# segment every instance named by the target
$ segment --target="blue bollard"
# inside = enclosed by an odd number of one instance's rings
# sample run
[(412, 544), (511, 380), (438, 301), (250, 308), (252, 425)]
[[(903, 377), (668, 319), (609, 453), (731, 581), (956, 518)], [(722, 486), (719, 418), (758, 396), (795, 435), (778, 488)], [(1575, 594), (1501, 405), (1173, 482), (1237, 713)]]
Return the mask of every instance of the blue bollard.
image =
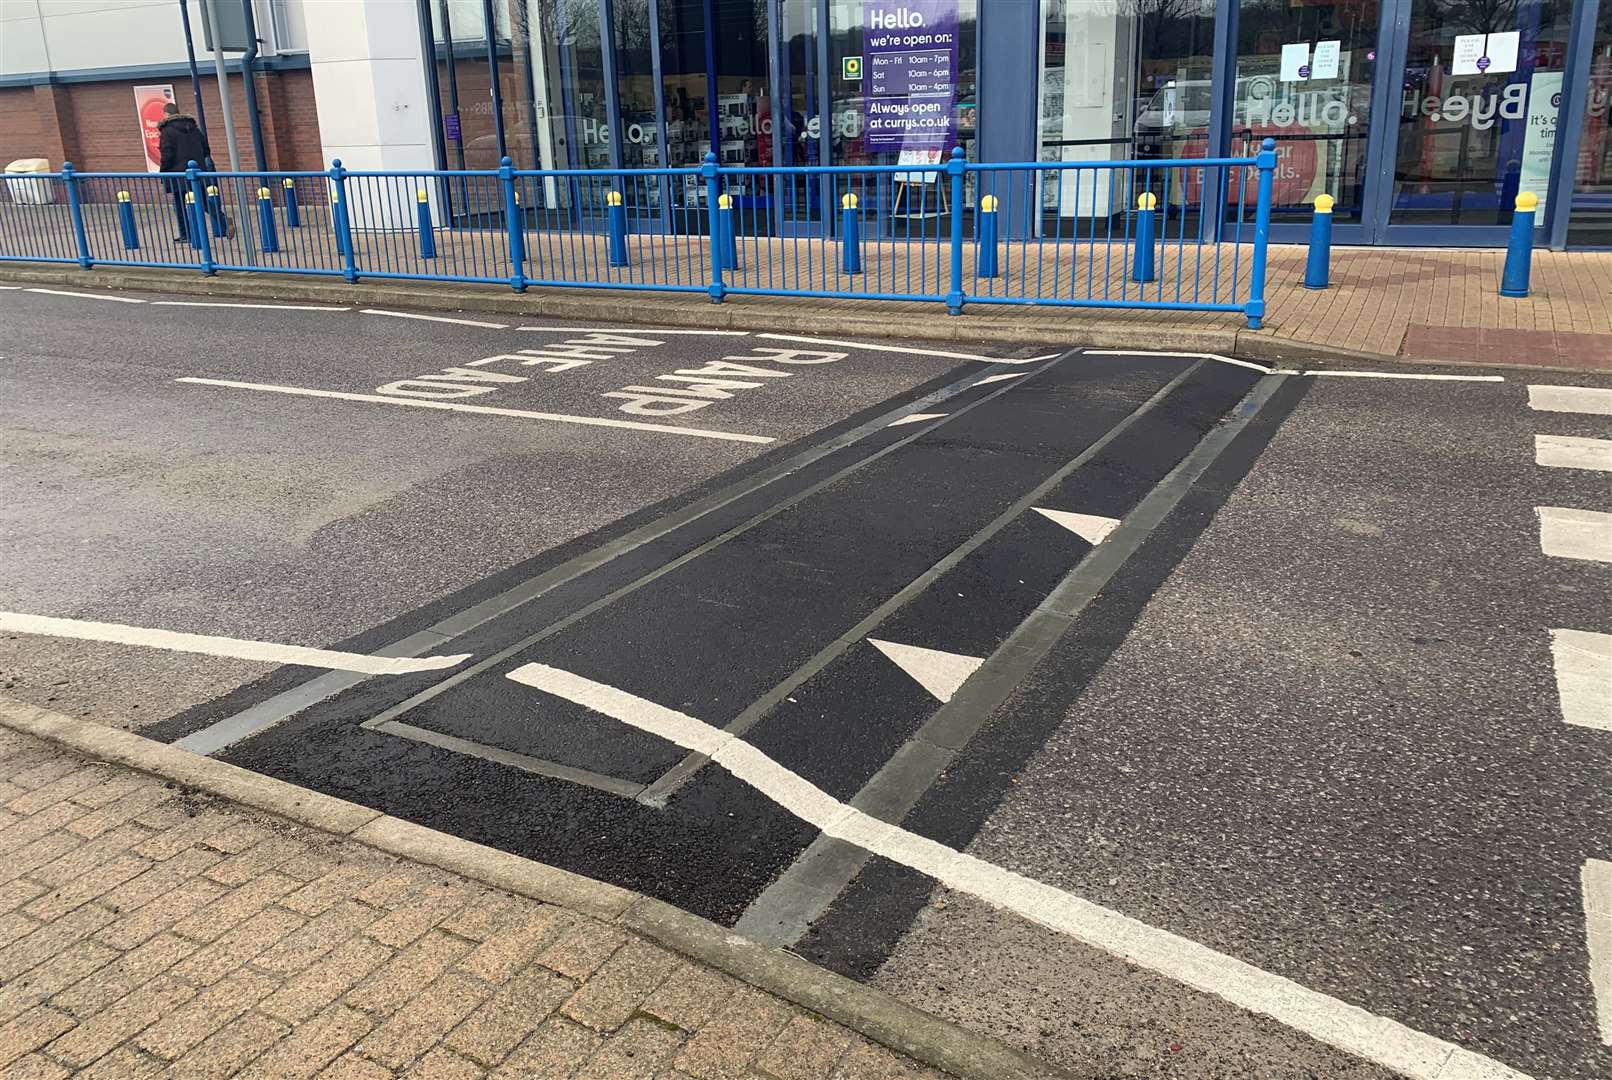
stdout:
[(193, 249), (201, 250), (203, 244), (203, 231), (206, 227), (205, 222), (205, 216), (196, 202), (194, 191), (186, 191), (185, 196), (186, 208), (189, 221), (188, 231), (190, 244)]
[(1534, 230), (1538, 198), (1531, 192), (1522, 192), (1517, 196), (1499, 292), (1504, 297), (1523, 298), (1529, 295)]
[(297, 228), (301, 226), (300, 211), (294, 178), (287, 177), (283, 180), (285, 215), (287, 228)]
[(622, 193), (611, 190), (606, 194), (607, 210), (609, 265), (615, 267), (625, 267), (630, 265), (627, 244), (627, 222)]
[(435, 257), (437, 253), (434, 238), (434, 226), (428, 199), (428, 191), (420, 188), (417, 192), (417, 222), (419, 254), (422, 259), (430, 259)]
[(737, 248), (732, 195), (724, 193), (718, 199), (717, 227), (719, 248), (723, 269), (732, 270), (737, 268)]
[(138, 250), (140, 245), (130, 193), (126, 191), (118, 191), (117, 196), (118, 213), (124, 249), (129, 250)]
[(841, 198), (842, 208), (841, 247), (842, 254), (841, 269), (844, 274), (858, 274), (862, 272), (862, 264), (859, 228), (858, 197), (855, 193), (848, 193)]
[(212, 223), (213, 235), (221, 238), (227, 235), (227, 227), (222, 208), (219, 190), (216, 185), (207, 185), (206, 192), (207, 211)]
[(1134, 246), (1132, 280), (1140, 284), (1155, 280), (1155, 246), (1157, 197), (1152, 192), (1144, 192), (1137, 200), (1138, 211)]
[(978, 201), (980, 210), (976, 260), (976, 277), (993, 278), (998, 276), (998, 211), (999, 199), (993, 195), (985, 195)]
[(277, 253), (279, 250), (271, 189), (261, 185), (257, 190), (259, 226), (261, 249), (264, 253)]
[(1305, 288), (1315, 290), (1326, 289), (1329, 285), (1330, 250), (1331, 245), (1334, 199), (1328, 194), (1321, 194), (1315, 200), (1307, 260), (1303, 283)]

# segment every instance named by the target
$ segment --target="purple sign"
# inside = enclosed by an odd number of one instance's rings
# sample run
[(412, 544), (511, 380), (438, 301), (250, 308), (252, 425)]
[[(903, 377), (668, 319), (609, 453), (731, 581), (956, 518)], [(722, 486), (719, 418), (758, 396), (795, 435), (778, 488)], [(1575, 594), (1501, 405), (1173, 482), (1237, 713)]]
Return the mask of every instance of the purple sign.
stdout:
[(1300, 79), (1309, 79), (1311, 72), (1311, 66), (1307, 65), (1301, 65), (1298, 70), (1298, 75)]
[(873, 150), (946, 149), (954, 144), (957, 47), (957, 0), (864, 0), (865, 149)]
[(1478, 58), (1476, 62), (1476, 66), (1480, 72), (1485, 72), (1490, 67), (1492, 62), (1490, 58), (1485, 55)]
[(462, 138), (460, 120), (458, 112), (450, 112), (445, 114), (443, 118), (446, 138), (450, 141), (456, 143), (460, 142)]

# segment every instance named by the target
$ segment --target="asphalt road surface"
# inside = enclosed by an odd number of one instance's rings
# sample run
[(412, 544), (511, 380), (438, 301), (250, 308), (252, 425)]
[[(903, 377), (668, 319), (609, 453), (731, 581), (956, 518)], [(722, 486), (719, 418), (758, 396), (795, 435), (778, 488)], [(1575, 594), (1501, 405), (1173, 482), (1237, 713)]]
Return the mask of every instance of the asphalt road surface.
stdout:
[(0, 682), (6, 694), (96, 719), (653, 895), (839, 970), (1087, 1076), (1612, 1077), (1612, 387), (1593, 377), (1504, 372), (1417, 378), (1291, 374), (1200, 356), (853, 342), (615, 327), (496, 325), (498, 317), (166, 304), (8, 289), (0, 372)]

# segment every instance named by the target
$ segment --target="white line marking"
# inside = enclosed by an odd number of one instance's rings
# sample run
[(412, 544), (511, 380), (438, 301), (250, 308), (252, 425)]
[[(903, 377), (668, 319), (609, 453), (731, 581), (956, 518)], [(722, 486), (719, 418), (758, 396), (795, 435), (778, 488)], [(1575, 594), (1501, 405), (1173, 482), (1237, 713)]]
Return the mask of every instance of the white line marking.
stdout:
[(509, 329), (507, 324), (403, 312), (378, 309), (362, 309), (363, 314), (377, 315), (390, 317), (470, 326), (493, 329)]
[(26, 291), (42, 294), (134, 304), (143, 304), (148, 301), (136, 298), (41, 288), (29, 287)]
[(704, 429), (697, 429), (613, 419), (549, 413), (447, 402), (233, 381), (182, 376), (176, 382), (304, 396), (529, 419), (580, 425), (624, 429), (746, 443), (768, 444), (777, 440), (773, 437)]
[(1495, 375), (1473, 375), (1430, 373), (1386, 372), (1320, 369), (1310, 369), (1300, 373), (1307, 376), (1392, 379), (1401, 380), (1477, 382), (1505, 382), (1504, 376)]
[(390, 675), (442, 669), (459, 665), (472, 654), (397, 658), (138, 627), (119, 624), (49, 617), (12, 612), (0, 612), (0, 630), (65, 638), (107, 642), (274, 663), (318, 667), (377, 675)]
[(1185, 352), (1148, 351), (1125, 349), (1084, 349), (1083, 353), (1089, 355), (1123, 355), (1201, 359), (1207, 359), (1268, 374), (1282, 375), (1297, 374), (1297, 372), (1274, 370), (1265, 366), (1217, 354)]
[(1093, 545), (1098, 544), (1121, 523), (1119, 519), (1037, 507), (1031, 507), (1038, 513), (1078, 535)]
[(222, 302), (164, 301), (154, 301), (153, 306), (169, 306), (235, 308), (276, 310), (345, 312), (351, 310), (349, 307), (339, 307), (324, 305), (311, 305), (268, 303)]
[(1582, 893), (1585, 912), (1590, 979), (1595, 999), (1598, 1025), (1603, 1045), (1612, 1046), (1612, 862), (1589, 858), (1581, 870)]
[(693, 329), (649, 327), (564, 327), (538, 326), (518, 326), (516, 330), (536, 332), (575, 333), (598, 333), (646, 336), (651, 335), (747, 336), (749, 331), (735, 330)]
[(1020, 372), (1011, 372), (984, 377), (971, 385), (976, 386), (980, 386), (1003, 381), (1024, 377), (1026, 373)]
[(1569, 412), (1602, 415), (1612, 415), (1612, 389), (1561, 385), (1528, 385), (1530, 407), (1538, 411)]
[(1552, 435), (1536, 435), (1536, 464), (1545, 467), (1568, 468), (1601, 471), (1612, 471), (1612, 440)]
[(1227, 955), (884, 822), (832, 797), (733, 735), (663, 706), (562, 670), (529, 663), (508, 674), (512, 680), (564, 698), (707, 756), (791, 813), (830, 836), (919, 871), (948, 886), (1170, 978), (1276, 1020), (1328, 1044), (1420, 1080), (1528, 1080), (1527, 1076), (1502, 1064), (1265, 971)]
[(1561, 709), (1565, 722), (1573, 725), (1612, 732), (1612, 635), (1569, 629), (1552, 629), (1551, 634), (1553, 659)]
[(983, 663), (985, 659), (954, 653), (874, 639), (870, 637), (867, 641), (893, 662), (941, 703), (949, 702), (962, 685)]
[(1612, 513), (1560, 507), (1535, 507), (1540, 525), (1540, 542), (1544, 554), (1558, 557), (1607, 562), (1612, 562)]
[(913, 413), (889, 423), (886, 427), (895, 427), (944, 417), (949, 414), (935, 413), (919, 413)]
[(763, 339), (787, 341), (799, 343), (817, 344), (869, 351), (896, 353), (997, 364), (1031, 364), (1035, 359), (1015, 359), (954, 352), (812, 337), (767, 333), (758, 333), (756, 337)]
[(0, 285), (0, 291), (19, 291), (24, 287), (18, 286), (4, 285)]

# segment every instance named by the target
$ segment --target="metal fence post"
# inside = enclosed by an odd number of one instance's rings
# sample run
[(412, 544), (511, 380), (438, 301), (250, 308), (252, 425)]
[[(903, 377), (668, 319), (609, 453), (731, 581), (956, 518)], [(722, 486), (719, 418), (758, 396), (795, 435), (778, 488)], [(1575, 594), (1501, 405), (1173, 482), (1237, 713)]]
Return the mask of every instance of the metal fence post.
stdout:
[(346, 172), (340, 159), (334, 159), (328, 175), (333, 185), (331, 200), (333, 220), (338, 248), (344, 259), (343, 278), (350, 283), (357, 282), (358, 276), (346, 192)]
[(951, 225), (951, 285), (946, 301), (949, 315), (961, 315), (964, 306), (963, 273), (964, 231), (962, 218), (964, 190), (964, 152), (961, 146), (955, 146), (952, 150), (946, 170), (950, 177)]
[(725, 294), (722, 247), (719, 231), (719, 215), (718, 204), (721, 193), (716, 153), (707, 151), (701, 167), (701, 174), (706, 181), (708, 213), (710, 225), (709, 230), (711, 278), (709, 289), (709, 294), (713, 303), (721, 303)]
[(189, 185), (186, 199), (189, 211), (188, 225), (192, 246), (200, 250), (203, 273), (209, 276), (216, 274), (205, 214), (205, 194), (197, 161), (192, 160), (187, 163), (186, 174)]
[(64, 162), (61, 171), (61, 175), (66, 191), (78, 255), (78, 262), (82, 269), (90, 269), (92, 265), (78, 188), (78, 181), (70, 162)]
[(1262, 325), (1265, 307), (1266, 264), (1272, 200), (1274, 171), (1277, 163), (1276, 144), (1274, 138), (1265, 138), (1255, 160), (1258, 171), (1257, 203), (1250, 284), (1250, 296), (1244, 309), (1249, 329), (1259, 329)]
[(1534, 193), (1524, 191), (1517, 196), (1504, 264), (1499, 294), (1509, 298), (1525, 298), (1530, 293), (1531, 261), (1538, 198)]
[(514, 181), (512, 159), (505, 155), (501, 160), (498, 172), (504, 193), (506, 223), (511, 264), (510, 286), (515, 292), (524, 292), (527, 286), (524, 271), (525, 254), (524, 235), (524, 222)]

